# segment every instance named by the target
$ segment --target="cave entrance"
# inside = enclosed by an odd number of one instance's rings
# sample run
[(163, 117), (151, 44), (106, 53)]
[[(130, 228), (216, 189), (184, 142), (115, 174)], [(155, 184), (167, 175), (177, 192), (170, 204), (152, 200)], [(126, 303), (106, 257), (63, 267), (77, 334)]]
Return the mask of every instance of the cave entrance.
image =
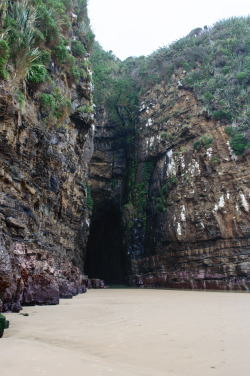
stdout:
[(116, 207), (112, 207), (96, 210), (92, 218), (89, 237), (87, 247), (87, 251), (85, 265), (85, 272), (89, 278), (95, 278), (104, 279), (106, 284), (125, 284), (127, 273), (127, 258), (122, 239), (122, 223), (121, 212)]

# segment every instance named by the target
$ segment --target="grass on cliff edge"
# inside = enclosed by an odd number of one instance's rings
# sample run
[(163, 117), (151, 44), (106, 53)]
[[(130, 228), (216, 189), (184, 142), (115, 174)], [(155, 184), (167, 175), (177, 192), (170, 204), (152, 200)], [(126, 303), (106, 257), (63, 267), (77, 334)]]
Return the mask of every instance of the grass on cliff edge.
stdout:
[[(148, 57), (129, 58), (122, 62), (113, 55), (112, 51), (106, 52), (95, 42), (91, 59), (95, 85), (94, 100), (97, 105), (110, 103), (110, 98), (114, 99), (113, 109), (118, 106), (128, 108), (133, 112), (140, 96), (155, 85), (163, 82), (171, 87), (175, 81), (174, 75), (179, 76), (182, 71), (186, 77), (181, 81), (184, 88), (193, 90), (201, 106), (212, 118), (230, 123), (234, 121), (241, 127), (249, 127), (249, 116), (248, 87), (250, 80), (250, 18), (239, 17), (217, 22), (212, 28), (198, 29), (197, 33), (192, 32), (187, 36), (173, 43), (168, 47), (161, 48)], [(130, 92), (126, 92), (129, 86)]]

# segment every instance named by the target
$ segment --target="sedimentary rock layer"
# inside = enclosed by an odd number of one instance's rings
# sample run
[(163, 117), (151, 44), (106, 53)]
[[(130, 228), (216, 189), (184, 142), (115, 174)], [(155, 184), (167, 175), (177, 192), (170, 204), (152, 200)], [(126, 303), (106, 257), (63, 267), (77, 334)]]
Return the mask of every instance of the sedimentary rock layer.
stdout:
[[(1, 297), (5, 304), (5, 308), (12, 308), (12, 302), (25, 303), (55, 303), (60, 296), (71, 295), (82, 289), (82, 278), (79, 271), (83, 264), (84, 253), (89, 227), (88, 209), (86, 203), (86, 183), (88, 163), (92, 154), (92, 142), (93, 132), (91, 125), (93, 121), (88, 116), (82, 123), (82, 128), (76, 128), (72, 122), (68, 123), (67, 130), (63, 127), (56, 129), (46, 129), (39, 118), (36, 103), (30, 99), (26, 106), (26, 113), (22, 114), (9, 88), (5, 86), (0, 93), (1, 112), (0, 135), (1, 150), (0, 188), (1, 252)], [(81, 100), (75, 91), (75, 99)], [(6, 292), (3, 286), (8, 286)]]
[[(154, 164), (149, 186), (149, 196), (152, 200), (148, 201), (144, 253), (132, 257), (132, 269), (131, 283), (140, 285), (191, 288), (237, 289), (248, 289), (250, 285), (249, 212), (249, 155), (247, 151), (240, 157), (235, 154), (229, 144), (229, 138), (224, 129), (230, 124), (211, 119), (199, 106), (192, 92), (179, 86), (180, 77), (173, 77), (173, 85), (169, 92), (165, 90), (164, 83), (151, 90), (142, 100), (140, 114), (140, 132), (137, 140), (138, 150), (138, 165), (143, 166), (148, 160), (152, 160)], [(137, 176), (138, 182), (144, 182), (138, 168)], [(175, 104), (169, 112), (169, 103), (174, 99)]]
[[(4, 2), (1, 12), (0, 22), (5, 34), (3, 43), (10, 53), (6, 55), (6, 69), (1, 71), (0, 100), (0, 298), (4, 310), (19, 310), (22, 304), (57, 304), (60, 297), (71, 297), (80, 292), (84, 292), (88, 283), (87, 278), (83, 273), (86, 244), (89, 231), (91, 209), (87, 204), (87, 195), (88, 165), (93, 152), (94, 120), (93, 112), (91, 72), (88, 65), (89, 55), (87, 51), (91, 37), (85, 2), (59, 2), (55, 3), (18, 1), (12, 7)], [(10, 29), (6, 29), (5, 15), (16, 20)], [(30, 37), (30, 45), (18, 43), (26, 38), (27, 32)], [(36, 64), (26, 58), (31, 53)], [(80, 25), (85, 22), (85, 30), (79, 31)], [(18, 37), (15, 41), (11, 38), (14, 32)], [(27, 22), (20, 27), (23, 18)], [(34, 57), (37, 49), (39, 49), (38, 57)]]
[[(207, 112), (202, 109), (192, 90), (182, 87), (181, 82), (186, 74), (180, 71), (178, 75), (172, 75), (172, 84), (167, 86), (164, 81), (148, 90), (145, 95), (140, 97), (140, 106), (136, 128), (136, 135), (132, 145), (128, 148), (128, 143), (120, 143), (119, 155), (123, 157), (119, 176), (114, 174), (114, 165), (120, 161), (114, 157), (119, 136), (112, 128), (108, 110), (98, 110), (97, 123), (97, 135), (94, 156), (91, 162), (90, 179), (96, 203), (99, 203), (99, 216), (110, 196), (109, 205), (115, 205), (123, 214), (123, 223), (122, 236), (128, 259), (127, 275), (129, 283), (137, 286), (183, 288), (238, 289), (248, 289), (250, 285), (249, 214), (249, 154), (247, 150), (241, 155), (236, 155), (230, 145), (230, 138), (225, 131), (229, 123), (212, 119)], [(118, 178), (113, 186), (114, 177)]]

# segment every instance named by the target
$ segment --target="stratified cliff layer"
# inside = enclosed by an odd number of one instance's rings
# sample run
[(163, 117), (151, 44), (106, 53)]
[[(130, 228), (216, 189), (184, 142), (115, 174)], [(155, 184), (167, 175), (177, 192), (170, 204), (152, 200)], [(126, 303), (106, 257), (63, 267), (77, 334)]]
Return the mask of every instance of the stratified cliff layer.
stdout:
[[(88, 67), (90, 33), (86, 11), (86, 2), (53, 2), (25, 1), (7, 5), (1, 9), (1, 18), (3, 34), (2, 44), (7, 45), (6, 66), (1, 70), (2, 78), (0, 89), (0, 290), (0, 309), (18, 311), (22, 304), (57, 304), (60, 297), (70, 297), (86, 290), (87, 279), (83, 274), (83, 266), (90, 221), (89, 216), (91, 208), (87, 203), (89, 198), (87, 190), (88, 166), (93, 150), (93, 128), (91, 72)], [(20, 42), (20, 51), (14, 50)]]
[[(148, 189), (147, 205), (145, 207), (146, 216), (140, 221), (144, 240), (144, 247), (138, 248), (136, 241), (132, 256), (131, 283), (153, 286), (192, 288), (235, 289), (248, 289), (250, 282), (249, 223), (249, 155), (246, 151), (241, 157), (234, 154), (229, 142), (229, 136), (224, 132), (227, 125), (213, 119), (202, 113), (192, 91), (178, 88), (179, 77), (173, 77), (177, 85), (167, 92), (164, 85), (159, 85), (144, 96), (144, 100), (141, 104), (140, 119), (140, 129), (137, 145), (138, 153), (135, 190), (143, 195), (143, 189)], [(150, 162), (152, 167), (149, 173), (147, 188), (143, 171)], [(173, 96), (175, 96), (175, 104), (169, 114), (168, 106)], [(164, 115), (169, 115), (169, 120), (161, 122)], [(134, 199), (138, 208), (138, 198)]]
[[(114, 198), (113, 203), (123, 216), (123, 226), (121, 234), (127, 255), (127, 277), (130, 284), (154, 287), (232, 289), (248, 289), (250, 285), (249, 211), (249, 113), (247, 108), (249, 81), (248, 43), (249, 19), (231, 19), (217, 24), (211, 29), (196, 28), (186, 37), (167, 48), (161, 49), (148, 58), (130, 58), (120, 64), (110, 53), (105, 53), (97, 47), (92, 60), (94, 71), (95, 87), (99, 89), (96, 94), (98, 135), (91, 169), (90, 180), (96, 202), (105, 202), (104, 196), (119, 197), (119, 205)], [(123, 169), (118, 179), (120, 190), (110, 183), (114, 179), (112, 159), (115, 153), (115, 143), (123, 139)], [(100, 253), (96, 252), (93, 262), (97, 262)], [(117, 125), (110, 134), (110, 123)]]

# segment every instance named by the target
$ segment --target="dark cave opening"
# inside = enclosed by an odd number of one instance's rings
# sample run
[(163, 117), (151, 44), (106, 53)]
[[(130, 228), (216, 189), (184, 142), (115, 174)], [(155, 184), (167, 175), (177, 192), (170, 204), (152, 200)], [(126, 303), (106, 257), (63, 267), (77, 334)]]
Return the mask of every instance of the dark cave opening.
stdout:
[(109, 207), (96, 210), (92, 218), (89, 237), (87, 247), (87, 251), (85, 265), (85, 272), (89, 278), (95, 278), (104, 279), (106, 285), (115, 284), (125, 284), (126, 282), (127, 271), (128, 267), (126, 253), (123, 244), (121, 212), (115, 207)]

